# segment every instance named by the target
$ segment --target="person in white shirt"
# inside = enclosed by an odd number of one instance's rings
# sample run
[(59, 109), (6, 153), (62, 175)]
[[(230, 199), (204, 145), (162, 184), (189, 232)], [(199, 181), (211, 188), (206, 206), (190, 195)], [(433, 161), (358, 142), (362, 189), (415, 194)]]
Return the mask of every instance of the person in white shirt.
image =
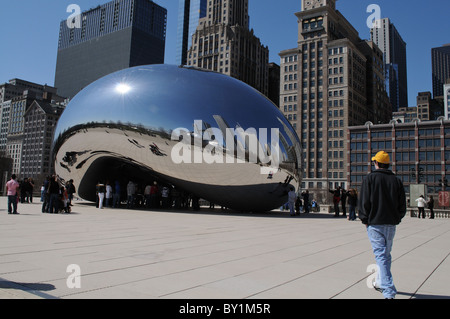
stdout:
[(105, 199), (106, 197), (106, 207), (112, 207), (112, 202), (113, 194), (112, 185), (111, 187), (109, 180), (106, 185), (106, 194)]
[(425, 220), (425, 209), (427, 202), (422, 194), (417, 200), (416, 198), (416, 202), (418, 202), (418, 212), (419, 210), (418, 216), (419, 220), (421, 218), (421, 214)]
[(98, 208), (101, 209), (103, 209), (103, 204), (105, 196), (105, 193), (106, 189), (104, 184), (100, 182), (100, 183), (97, 184), (98, 194), (99, 200), (99, 204)]

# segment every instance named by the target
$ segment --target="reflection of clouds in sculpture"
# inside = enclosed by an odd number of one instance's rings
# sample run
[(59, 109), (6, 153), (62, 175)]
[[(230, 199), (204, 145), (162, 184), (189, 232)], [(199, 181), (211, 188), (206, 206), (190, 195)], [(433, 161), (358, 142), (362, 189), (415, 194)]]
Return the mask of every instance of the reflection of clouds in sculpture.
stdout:
[[(133, 68), (117, 72), (101, 79), (87, 87), (72, 100), (63, 114), (56, 129), (54, 151), (56, 171), (64, 180), (73, 179), (80, 197), (94, 201), (96, 179), (111, 180), (125, 174), (136, 182), (148, 183), (155, 177), (220, 205), (239, 210), (253, 211), (270, 210), (280, 206), (286, 201), (289, 183), (298, 188), (301, 177), (301, 152), (298, 137), (280, 111), (266, 98), (254, 89), (239, 81), (221, 74), (188, 68), (164, 65)], [(171, 156), (175, 147), (185, 147), (191, 161), (176, 163)], [(71, 159), (70, 154), (76, 154), (76, 164)]]

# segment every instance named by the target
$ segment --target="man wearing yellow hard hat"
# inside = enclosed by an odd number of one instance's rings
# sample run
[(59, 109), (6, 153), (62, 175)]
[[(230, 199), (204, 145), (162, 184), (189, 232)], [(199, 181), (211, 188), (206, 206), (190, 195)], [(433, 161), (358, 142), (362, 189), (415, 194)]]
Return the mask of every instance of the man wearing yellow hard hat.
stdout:
[(377, 153), (375, 157), (372, 157), (372, 162), (380, 164), (389, 165), (390, 165), (390, 155), (383, 151), (381, 151)]
[(406, 197), (402, 181), (389, 169), (390, 165), (390, 156), (384, 151), (379, 151), (372, 159), (375, 170), (366, 177), (362, 183), (361, 192), (359, 200), (359, 217), (364, 225), (366, 225), (369, 239), (372, 246), (378, 268), (377, 278), (374, 287), (377, 291), (381, 291), (386, 299), (391, 299), (395, 298), (397, 291), (392, 278), (391, 269), (391, 253), (397, 225), (401, 223), (402, 218), (406, 215)]

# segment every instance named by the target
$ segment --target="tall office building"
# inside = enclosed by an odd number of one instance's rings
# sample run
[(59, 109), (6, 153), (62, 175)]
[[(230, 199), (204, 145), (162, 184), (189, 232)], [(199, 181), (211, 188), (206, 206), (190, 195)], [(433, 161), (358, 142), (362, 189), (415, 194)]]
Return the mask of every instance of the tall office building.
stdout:
[(445, 46), (432, 49), (432, 71), (433, 93), (433, 98), (442, 97), (444, 94), (443, 89), (444, 85), (449, 78), (450, 80), (450, 44), (443, 45)]
[(40, 186), (44, 178), (53, 172), (54, 164), (51, 158), (51, 149), (54, 131), (58, 120), (64, 109), (64, 105), (60, 104), (36, 100), (35, 99), (23, 116), (24, 126), (22, 152), (20, 174), (23, 178), (28, 177), (39, 183), (35, 186)]
[(383, 53), (385, 66), (385, 74), (386, 88), (393, 108), (393, 112), (397, 112), (400, 107), (408, 107), (407, 70), (407, 63), (406, 44), (398, 31), (388, 18), (378, 20), (375, 27), (371, 29), (371, 39), (380, 49)]
[(11, 103), (13, 99), (22, 96), (24, 93), (24, 91), (38, 91), (43, 89), (43, 86), (38, 84), (18, 79), (13, 79), (8, 82), (0, 85), (0, 120), (1, 118), (0, 127), (0, 155), (6, 152), (7, 139), (10, 125)]
[[(24, 116), (35, 101), (64, 105), (64, 98), (57, 95), (57, 89), (46, 85), (42, 85), (18, 79), (14, 79), (0, 86), (1, 125), (0, 126), (0, 152), (4, 152), (12, 158), (12, 172), (20, 177), (22, 172), (22, 164), (27, 162), (29, 158), (23, 156), (24, 137), (27, 131), (35, 137), (42, 136), (51, 142), (52, 136), (46, 132), (30, 128), (25, 122)], [(41, 150), (42, 144), (37, 144), (32, 147)], [(47, 154), (49, 157), (49, 149)]]
[(445, 118), (448, 120), (450, 120), (450, 79), (448, 79), (446, 84), (444, 86), (444, 108)]
[(269, 51), (267, 47), (262, 45), (260, 41), (249, 28), (248, 0), (210, 0), (208, 3), (206, 16), (199, 20), (199, 24), (192, 38), (192, 43), (187, 55), (187, 65), (194, 66), (222, 73), (238, 79), (248, 84), (267, 96), (269, 89), (268, 79), (269, 77), (268, 67)]
[(55, 79), (55, 85), (61, 95), (72, 98), (81, 90), (88, 85), (98, 79), (113, 72), (130, 67), (151, 64), (160, 64), (164, 62), (167, 14), (167, 10), (150, 0), (115, 0), (85, 12), (81, 13), (81, 23), (80, 27), (69, 28), (65, 20), (61, 21)]
[(445, 115), (444, 111), (442, 99), (433, 99), (431, 92), (419, 92), (417, 98), (417, 117), (422, 121), (431, 121), (436, 120), (440, 117)]
[(7, 151), (8, 134), (15, 134), (23, 130), (23, 115), (34, 100), (41, 100), (54, 101), (60, 103), (66, 99), (57, 94), (56, 88), (27, 81), (15, 78), (6, 83), (0, 85), (0, 116), (1, 120), (0, 125), (0, 151)]
[(305, 162), (304, 180), (303, 188), (314, 189), (317, 196), (322, 188), (325, 198), (329, 195), (326, 189), (347, 186), (347, 168), (349, 164), (347, 138), (347, 127), (362, 124), (368, 121), (379, 123), (388, 123), (392, 116), (392, 111), (385, 88), (383, 55), (381, 51), (373, 42), (361, 40), (358, 33), (340, 12), (336, 10), (336, 0), (302, 0), (302, 12), (296, 13), (299, 25), (298, 47), (280, 52), (281, 61), (280, 92), (280, 108), (296, 130), (302, 142)]
[(206, 15), (207, 4), (207, 0), (179, 0), (178, 23), (177, 35), (176, 60), (177, 64), (182, 65), (186, 65), (187, 61), (187, 54), (188, 50), (191, 46), (192, 42), (192, 37), (195, 32), (201, 18), (204, 18)]
[(280, 85), (280, 66), (277, 64), (272, 62), (270, 63), (269, 64), (269, 90), (267, 98), (268, 97), (279, 109)]

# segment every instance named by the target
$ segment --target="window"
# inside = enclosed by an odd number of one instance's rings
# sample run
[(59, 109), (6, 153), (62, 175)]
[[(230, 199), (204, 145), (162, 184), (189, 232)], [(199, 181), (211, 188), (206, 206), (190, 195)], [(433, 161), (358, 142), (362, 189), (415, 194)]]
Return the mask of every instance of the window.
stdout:
[(441, 161), (441, 152), (439, 151), (435, 151), (434, 154), (434, 160), (437, 161)]

